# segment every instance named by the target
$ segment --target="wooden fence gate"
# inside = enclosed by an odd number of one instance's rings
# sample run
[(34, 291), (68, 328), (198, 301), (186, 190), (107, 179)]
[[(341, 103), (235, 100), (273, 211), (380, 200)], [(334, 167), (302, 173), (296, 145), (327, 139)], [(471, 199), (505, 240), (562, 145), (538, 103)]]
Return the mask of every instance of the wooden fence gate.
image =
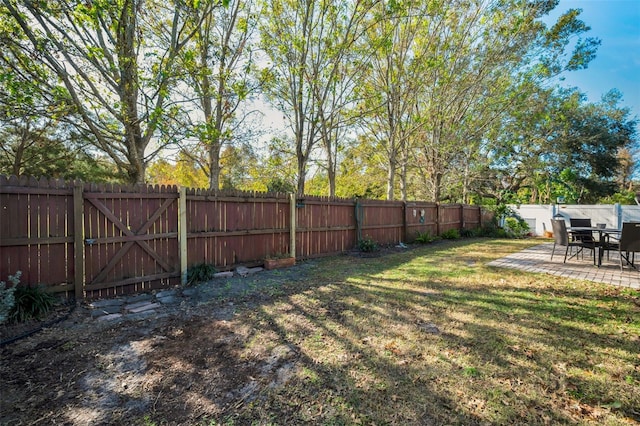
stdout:
[(109, 192), (108, 188), (96, 187), (84, 191), (82, 195), (84, 224), (84, 253), (85, 298), (107, 297), (171, 286), (180, 282), (180, 266), (178, 236), (178, 195), (173, 188), (170, 192), (159, 189), (155, 192)]

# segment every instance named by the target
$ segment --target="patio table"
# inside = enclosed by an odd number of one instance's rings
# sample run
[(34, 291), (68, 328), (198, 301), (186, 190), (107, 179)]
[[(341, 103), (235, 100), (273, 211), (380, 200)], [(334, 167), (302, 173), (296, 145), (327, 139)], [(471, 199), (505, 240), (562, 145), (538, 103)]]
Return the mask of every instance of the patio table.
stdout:
[(613, 235), (621, 235), (621, 229), (613, 228), (587, 227), (568, 227), (567, 230), (576, 232), (585, 231), (590, 231), (598, 233), (598, 244), (595, 246), (598, 247), (598, 260), (597, 265), (599, 268), (602, 264), (602, 260), (604, 251), (604, 246), (605, 238), (608, 238)]

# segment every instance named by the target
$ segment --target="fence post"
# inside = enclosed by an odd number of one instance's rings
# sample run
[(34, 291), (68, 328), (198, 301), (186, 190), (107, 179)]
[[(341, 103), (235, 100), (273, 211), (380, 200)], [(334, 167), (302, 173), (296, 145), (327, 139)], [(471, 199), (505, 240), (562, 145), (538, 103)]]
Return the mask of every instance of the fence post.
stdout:
[(402, 241), (406, 243), (409, 240), (407, 239), (408, 233), (408, 227), (407, 210), (408, 212), (407, 206), (408, 204), (405, 200), (403, 203), (403, 233), (401, 243)]
[(460, 230), (461, 230), (465, 229), (464, 210), (464, 204), (460, 204)]
[(181, 280), (182, 286), (187, 284), (188, 254), (187, 251), (187, 222), (186, 199), (186, 187), (179, 187), (179, 198), (178, 213), (179, 219), (178, 223), (179, 235), (179, 248)]
[(436, 236), (440, 236), (441, 232), (440, 221), (440, 207), (441, 209), (440, 203), (436, 203), (436, 215), (435, 219), (436, 225)]
[(84, 211), (83, 188), (83, 183), (75, 182), (73, 189), (73, 201), (74, 223), (74, 295), (76, 303), (84, 299), (84, 285), (85, 267), (84, 244)]
[(296, 259), (296, 213), (297, 215), (296, 206), (296, 194), (291, 192), (290, 197), (290, 257)]
[(363, 208), (360, 202), (356, 197), (355, 204), (355, 217), (356, 237), (355, 246), (357, 247), (362, 239), (362, 223), (364, 215), (363, 214)]

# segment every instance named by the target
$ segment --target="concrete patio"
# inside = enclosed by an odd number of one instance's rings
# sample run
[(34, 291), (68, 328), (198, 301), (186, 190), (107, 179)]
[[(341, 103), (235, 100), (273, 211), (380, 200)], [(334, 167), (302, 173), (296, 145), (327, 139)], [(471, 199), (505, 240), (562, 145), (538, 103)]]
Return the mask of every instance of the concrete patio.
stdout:
[[(587, 252), (584, 259), (575, 257), (563, 263), (565, 247), (558, 247), (551, 262), (551, 254), (554, 243), (544, 243), (510, 255), (506, 257), (490, 262), (488, 266), (524, 270), (522, 271), (543, 273), (570, 278), (586, 280), (636, 289), (640, 289), (640, 272), (626, 265), (620, 271), (618, 254), (612, 251), (609, 258), (604, 257), (601, 267), (597, 267), (593, 264), (593, 260)], [(636, 265), (640, 264), (640, 256), (636, 256)]]

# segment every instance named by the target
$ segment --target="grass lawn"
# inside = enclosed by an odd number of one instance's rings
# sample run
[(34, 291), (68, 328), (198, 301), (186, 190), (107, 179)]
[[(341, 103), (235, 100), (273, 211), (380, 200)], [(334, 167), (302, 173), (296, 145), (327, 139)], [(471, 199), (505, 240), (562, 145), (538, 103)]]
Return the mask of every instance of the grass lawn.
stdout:
[(247, 425), (437, 425), (640, 424), (640, 292), (589, 282), (485, 266), (491, 261), (540, 241), (472, 239), (438, 243), (374, 258), (346, 255), (305, 262), (292, 268), (202, 284), (198, 290), (214, 296), (179, 305), (169, 314), (111, 325), (79, 316), (0, 349), (0, 424)]
[(346, 256), (320, 260), (310, 277), (284, 285), (270, 301), (248, 311), (240, 321), (252, 331), (239, 357), (284, 345), (296, 354), (285, 376), (286, 385), (263, 388), (258, 399), (241, 404), (224, 418), (227, 424), (303, 424), (555, 424), (562, 423), (637, 424), (640, 418), (640, 295), (637, 291), (564, 278), (489, 267), (485, 263), (540, 241), (479, 239), (440, 243), (378, 258), (357, 258)]

